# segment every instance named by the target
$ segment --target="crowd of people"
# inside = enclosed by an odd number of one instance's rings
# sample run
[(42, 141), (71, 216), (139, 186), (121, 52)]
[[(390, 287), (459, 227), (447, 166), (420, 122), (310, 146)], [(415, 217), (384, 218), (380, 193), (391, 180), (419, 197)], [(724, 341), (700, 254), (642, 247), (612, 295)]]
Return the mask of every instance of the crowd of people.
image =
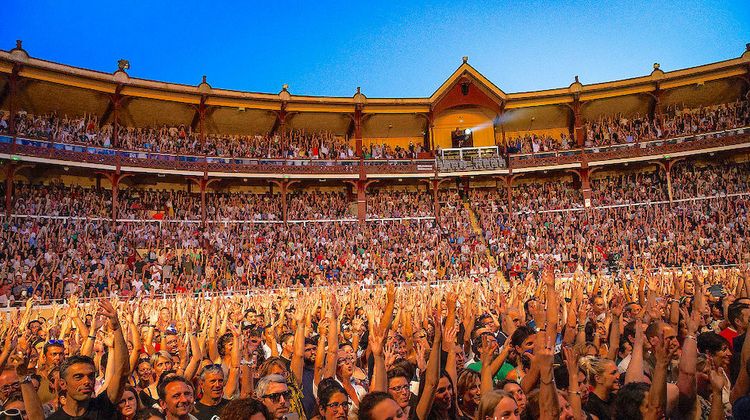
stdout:
[(367, 218), (420, 217), (434, 217), (434, 210), (431, 194), (424, 191), (400, 191), (376, 190), (367, 194)]
[(549, 265), (513, 281), (499, 273), (481, 280), (395, 285), (392, 281), (370, 287), (340, 286), (300, 290), (264, 289), (226, 295), (180, 294), (168, 299), (155, 296), (86, 300), (74, 293), (64, 303), (41, 308), (34, 298), (26, 300), (24, 307), (3, 315), (0, 327), (0, 410), (6, 418), (29, 419), (265, 419), (421, 419), (566, 419), (747, 419), (750, 415), (750, 273), (745, 265), (727, 270), (686, 266), (664, 270), (644, 264), (625, 279), (577, 270), (572, 277), (563, 277)]
[[(356, 158), (351, 142), (328, 131), (313, 132), (302, 130), (290, 130), (283, 133), (248, 135), (206, 135), (205, 141), (200, 138), (200, 133), (193, 130), (189, 125), (165, 126), (139, 127), (120, 126), (116, 137), (117, 145), (120, 149), (155, 153), (266, 159), (320, 159), (331, 160)], [(74, 144), (107, 148), (115, 147), (113, 134), (114, 128), (111, 123), (101, 124), (97, 115), (69, 116), (55, 113), (36, 115), (20, 110), (15, 117), (15, 126), (17, 135), (26, 136), (52, 141), (57, 143)], [(7, 120), (0, 127), (0, 133), (7, 133), (10, 125), (7, 121), (8, 111), (4, 111), (0, 119)]]
[[(0, 305), (18, 303), (31, 294), (45, 300), (64, 298), (77, 291), (84, 296), (139, 295), (155, 290), (162, 293), (211, 291), (280, 285), (374, 284), (393, 278), (428, 281), (484, 276), (500, 270), (512, 279), (547, 263), (567, 273), (579, 268), (612, 272), (634, 269), (644, 262), (657, 266), (679, 266), (686, 263), (710, 265), (738, 264), (750, 258), (748, 243), (749, 163), (686, 161), (672, 168), (673, 204), (668, 201), (664, 176), (646, 167), (639, 172), (601, 172), (592, 181), (592, 207), (584, 208), (580, 189), (571, 178), (528, 180), (514, 185), (509, 209), (506, 188), (441, 189), (438, 196), (439, 214), (435, 214), (430, 193), (379, 189), (368, 192), (367, 221), (362, 225), (356, 222), (355, 203), (348, 201), (346, 192), (296, 190), (288, 196), (288, 224), (282, 224), (280, 195), (247, 193), (207, 193), (207, 224), (200, 224), (199, 194), (173, 191), (147, 191), (128, 187), (120, 197), (121, 218), (111, 224), (111, 194), (105, 189), (75, 187), (53, 182), (46, 185), (16, 184), (11, 218), (4, 218), (0, 248)], [(422, 219), (386, 221), (390, 218)]]
[[(616, 115), (605, 115), (593, 120), (586, 120), (583, 125), (584, 147), (594, 148), (644, 142), (745, 127), (750, 125), (750, 104), (746, 99), (717, 105), (692, 108), (676, 106), (652, 117), (637, 114), (632, 116)], [(560, 133), (559, 138), (550, 134), (532, 132), (507, 139), (508, 154), (531, 154), (564, 151), (578, 148), (575, 141), (566, 133)]]
[[(117, 137), (118, 147), (127, 150), (172, 154), (265, 159), (313, 159), (328, 160), (357, 159), (352, 141), (330, 132), (313, 132), (302, 130), (290, 130), (284, 133), (260, 134), (247, 136), (209, 134), (203, 142), (198, 133), (188, 125), (173, 126), (137, 127), (119, 126)], [(688, 108), (675, 106), (651, 118), (641, 115), (605, 115), (593, 120), (585, 121), (582, 129), (584, 134), (584, 147), (593, 148), (650, 141), (750, 126), (750, 106), (746, 99), (717, 105)], [(101, 125), (96, 114), (72, 117), (55, 113), (36, 115), (20, 110), (15, 117), (16, 132), (20, 135), (50, 140), (58, 143), (79, 144), (108, 148), (113, 147), (113, 126), (109, 123)], [(558, 135), (531, 132), (506, 139), (507, 154), (531, 154), (563, 151), (577, 148), (576, 142), (566, 132)], [(425, 151), (422, 144), (412, 142), (407, 148), (374, 141), (363, 146), (362, 155), (365, 159), (416, 159)], [(10, 127), (8, 111), (0, 111), (0, 133), (7, 133)]]

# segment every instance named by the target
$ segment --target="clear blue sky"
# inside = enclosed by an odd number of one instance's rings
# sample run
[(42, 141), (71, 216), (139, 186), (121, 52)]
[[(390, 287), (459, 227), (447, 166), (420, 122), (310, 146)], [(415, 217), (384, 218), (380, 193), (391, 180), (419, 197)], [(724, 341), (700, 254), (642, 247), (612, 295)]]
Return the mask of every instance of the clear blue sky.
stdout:
[(460, 64), (462, 56), (469, 55), (470, 63), (507, 93), (567, 86), (576, 74), (584, 84), (649, 74), (655, 61), (666, 71), (737, 57), (750, 39), (750, 8), (747, 1), (670, 1), (586, 2), (436, 1), (320, 2), (251, 1), (221, 2), (184, 0), (171, 2), (143, 1), (45, 1), (11, 0), (4, 4), (0, 27), (0, 48), (10, 50), (20, 38), (31, 56), (111, 73), (120, 57), (131, 60), (130, 76), (196, 85), (204, 73), (213, 87), (275, 93), (287, 82), (293, 94), (353, 96), (357, 85), (369, 97), (428, 97)]

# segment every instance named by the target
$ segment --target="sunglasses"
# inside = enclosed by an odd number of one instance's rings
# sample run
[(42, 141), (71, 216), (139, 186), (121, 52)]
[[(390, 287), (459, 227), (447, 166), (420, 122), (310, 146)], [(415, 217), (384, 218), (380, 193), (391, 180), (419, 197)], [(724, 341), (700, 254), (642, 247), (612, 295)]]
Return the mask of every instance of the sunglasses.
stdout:
[(48, 344), (55, 345), (64, 345), (64, 341), (62, 340), (61, 340), (52, 339), (48, 341)]
[(22, 411), (18, 409), (7, 409), (9, 410), (0, 411), (0, 415), (9, 417), (13, 418), (14, 417), (18, 417), (20, 418), (25, 412), (22, 413)]
[(280, 401), (281, 397), (283, 397), (285, 401), (289, 401), (291, 397), (291, 391), (287, 390), (287, 391), (263, 395), (262, 398), (266, 398), (270, 399), (273, 403), (277, 403)]

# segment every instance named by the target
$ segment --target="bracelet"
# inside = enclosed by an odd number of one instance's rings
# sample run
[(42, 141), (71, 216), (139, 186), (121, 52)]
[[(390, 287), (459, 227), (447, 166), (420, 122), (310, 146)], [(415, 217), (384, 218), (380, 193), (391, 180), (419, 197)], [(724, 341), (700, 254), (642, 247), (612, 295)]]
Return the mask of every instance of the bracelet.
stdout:
[(93, 337), (92, 335), (88, 335), (88, 338), (93, 339), (95, 339), (95, 334)]
[(576, 395), (580, 397), (582, 395), (580, 391), (574, 391), (576, 392), (570, 391), (568, 391), (568, 394)]
[(686, 334), (685, 339), (691, 339), (697, 341), (696, 337), (692, 335), (687, 335)]

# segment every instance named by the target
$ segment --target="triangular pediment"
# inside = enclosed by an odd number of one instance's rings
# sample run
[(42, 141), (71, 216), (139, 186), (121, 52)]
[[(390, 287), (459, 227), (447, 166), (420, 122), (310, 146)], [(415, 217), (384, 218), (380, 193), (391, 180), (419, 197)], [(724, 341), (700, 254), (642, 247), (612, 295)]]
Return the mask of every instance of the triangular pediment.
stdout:
[(507, 96), (504, 92), (490, 81), (478, 71), (465, 61), (462, 65), (458, 67), (446, 81), (431, 95), (430, 100), (433, 110), (438, 113), (443, 110), (458, 106), (470, 106), (472, 105), (486, 107), (497, 111), (502, 108)]

